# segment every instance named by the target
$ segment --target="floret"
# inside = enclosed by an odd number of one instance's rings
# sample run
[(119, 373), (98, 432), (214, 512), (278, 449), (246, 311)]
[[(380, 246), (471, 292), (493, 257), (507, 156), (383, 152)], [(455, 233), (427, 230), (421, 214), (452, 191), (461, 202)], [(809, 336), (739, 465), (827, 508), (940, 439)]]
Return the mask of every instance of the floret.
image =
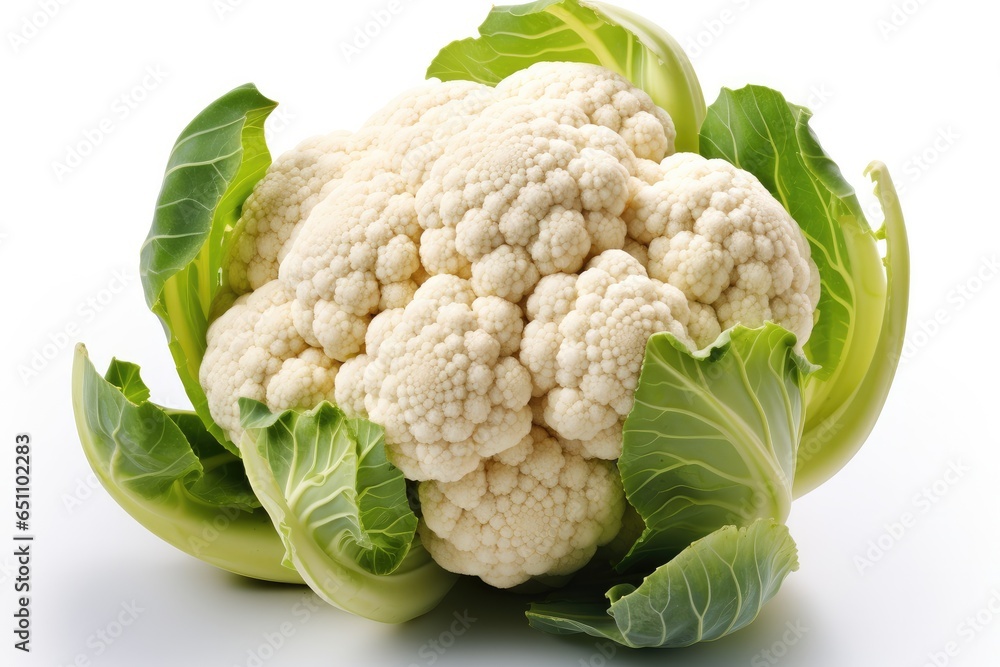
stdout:
[(814, 311), (819, 299), (819, 275), (803, 233), (782, 206), (753, 175), (719, 159), (707, 160), (695, 154), (679, 154), (667, 158), (660, 164), (660, 179), (650, 184), (632, 184), (635, 194), (624, 214), (630, 237), (648, 246), (648, 275), (679, 288), (691, 302), (699, 304), (691, 334), (699, 348), (710, 344), (721, 331), (740, 323), (750, 327), (760, 326), (766, 321), (774, 321), (796, 334), (801, 345), (807, 341), (812, 329)]
[(621, 217), (629, 195), (629, 179), (637, 168), (636, 152), (659, 159), (672, 150), (674, 131), (668, 116), (623, 77), (591, 64), (539, 63), (506, 79), (496, 88), (497, 103), (485, 108), (478, 119), (455, 136), (417, 195), (417, 210), (424, 233), (421, 239), (421, 259), (429, 272), (471, 275), (477, 295), (496, 295), (517, 303), (531, 291), (539, 278), (556, 272), (577, 272), (587, 259), (608, 249), (621, 249), (627, 233)]
[(325, 189), (325, 198), (309, 211), (309, 217), (300, 224), (278, 272), (282, 282), (297, 295), (293, 305), (295, 328), (309, 344), (323, 348), (329, 357), (343, 362), (360, 353), (370, 317), (384, 310), (408, 304), (425, 273), (420, 263), (418, 245), (420, 228), (415, 217), (414, 194), (445, 147), (449, 134), (461, 131), (493, 97), (486, 87), (464, 81), (444, 84), (429, 84), (400, 96), (366, 123), (357, 134), (343, 140), (354, 160)]
[(511, 75), (497, 85), (498, 97), (516, 97), (524, 99), (561, 99), (573, 104), (586, 114), (589, 122), (609, 129), (624, 138), (628, 148), (636, 157), (656, 162), (673, 153), (676, 133), (672, 120), (666, 112), (655, 104), (646, 92), (636, 87), (628, 80), (602, 67), (584, 64), (553, 62), (541, 62)]
[[(383, 312), (372, 325), (379, 328), (378, 319), (393, 318), (393, 328), (379, 327), (385, 334), (372, 341), (367, 355), (351, 366), (347, 380), (363, 379), (364, 409), (370, 419), (385, 426), (387, 449), (391, 459), (409, 479), (455, 481), (477, 467), (481, 460), (516, 445), (531, 427), (531, 413), (528, 403), (531, 393), (530, 376), (514, 355), (519, 347), (522, 321), (519, 309), (496, 297), (476, 297), (468, 281), (456, 276), (434, 276), (422, 285), (405, 309)], [(352, 389), (342, 388), (339, 393), (350, 396)], [(356, 408), (360, 400), (348, 398)]]
[(257, 289), (277, 278), (279, 263), (284, 259), (298, 229), (316, 204), (323, 200), (331, 183), (336, 183), (353, 160), (360, 155), (350, 149), (351, 132), (337, 131), (328, 135), (307, 139), (275, 160), (244, 204), (238, 233), (228, 264), (229, 283), (235, 292), (241, 294)]
[(419, 233), (412, 195), (405, 191), (405, 182), (396, 174), (384, 173), (369, 180), (343, 184), (315, 208), (280, 270), (280, 279), (295, 292), (293, 312), (296, 329), (310, 344), (320, 347), (332, 358), (344, 361), (361, 351), (370, 316), (381, 310), (405, 306), (418, 288), (414, 277), (420, 267), (417, 245)]
[(423, 482), (418, 489), (423, 515), (419, 530), (422, 542), (438, 563), (450, 571), (476, 576), (495, 587), (510, 588), (538, 575), (561, 575), (576, 571), (592, 557), (597, 547), (610, 541), (620, 530), (625, 501), (620, 478), (612, 463), (586, 459), (566, 451), (550, 433), (536, 425), (514, 448), (480, 462), (475, 469), (454, 482)]
[[(620, 453), (621, 422), (630, 410), (647, 341), (654, 332), (669, 331), (680, 340), (693, 346), (686, 329), (690, 315), (687, 301), (678, 289), (649, 277), (638, 260), (622, 250), (609, 250), (595, 258), (579, 276), (553, 275), (541, 282), (528, 301), (529, 322), (524, 331), (520, 359), (532, 374), (534, 396), (543, 397), (544, 423), (564, 439), (583, 441), (583, 450), (587, 451), (586, 441), (597, 439), (592, 454), (615, 459)], [(617, 442), (617, 446), (607, 447), (608, 441)]]
[(265, 402), (273, 409), (310, 408), (324, 400), (332, 400), (339, 365), (319, 350), (311, 347), (297, 333), (291, 322), (291, 297), (279, 281), (271, 281), (250, 294), (238, 298), (232, 306), (208, 328), (206, 353), (201, 365), (199, 380), (205, 391), (213, 418), (234, 442), (238, 442), (242, 434), (239, 417), (238, 401), (241, 396)]

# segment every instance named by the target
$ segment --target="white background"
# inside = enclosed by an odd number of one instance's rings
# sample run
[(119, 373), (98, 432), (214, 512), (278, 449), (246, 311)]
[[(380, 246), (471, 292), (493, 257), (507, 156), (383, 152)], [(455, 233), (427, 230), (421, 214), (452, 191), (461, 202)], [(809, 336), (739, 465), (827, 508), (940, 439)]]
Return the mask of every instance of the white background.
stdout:
[[(355, 126), (399, 91), (418, 82), (439, 46), (472, 33), (490, 7), (487, 1), (400, 0), (400, 13), (349, 61), (341, 49), (389, 0), (316, 1), (190, 0), (167, 2), (6, 0), (0, 13), (0, 80), (3, 99), (0, 247), (4, 301), (0, 470), (0, 540), (11, 545), (13, 439), (24, 431), (34, 438), (33, 652), (26, 656), (12, 649), (13, 548), (0, 547), (0, 649), (18, 665), (254, 665), (308, 665), (629, 664), (977, 667), (996, 664), (1000, 644), (1000, 594), (1000, 502), (996, 346), (1000, 233), (996, 85), (1000, 62), (997, 3), (932, 0), (846, 0), (818, 3), (787, 0), (713, 0), (702, 2), (619, 0), (670, 30), (690, 52), (710, 103), (722, 85), (767, 84), (815, 110), (814, 128), (869, 207), (873, 201), (862, 171), (871, 158), (886, 161), (900, 186), (912, 246), (913, 276), (909, 346), (882, 418), (863, 451), (834, 479), (794, 504), (790, 524), (803, 564), (753, 626), (722, 641), (681, 651), (602, 654), (599, 641), (550, 637), (528, 629), (521, 614), (523, 600), (487, 596), (476, 585), (462, 585), (435, 612), (402, 627), (383, 626), (325, 607), (307, 616), (294, 606), (312, 599), (300, 588), (252, 583), (215, 570), (159, 541), (120, 510), (94, 482), (76, 438), (69, 401), (72, 342), (84, 340), (99, 368), (114, 355), (140, 363), (157, 403), (185, 404), (158, 322), (144, 307), (136, 266), (167, 156), (177, 132), (209, 101), (248, 80), (282, 104), (269, 140), (277, 153), (311, 134)], [(114, 632), (124, 605), (138, 607), (137, 617), (109, 645), (96, 638), (99, 630)], [(69, 173), (57, 173), (68, 152), (86, 142), (98, 143)], [(455, 612), (477, 618), (462, 636), (448, 635)], [(902, 533), (891, 528), (909, 512), (914, 520)], [(23, 373), (43, 351), (46, 355), (35, 374)]]

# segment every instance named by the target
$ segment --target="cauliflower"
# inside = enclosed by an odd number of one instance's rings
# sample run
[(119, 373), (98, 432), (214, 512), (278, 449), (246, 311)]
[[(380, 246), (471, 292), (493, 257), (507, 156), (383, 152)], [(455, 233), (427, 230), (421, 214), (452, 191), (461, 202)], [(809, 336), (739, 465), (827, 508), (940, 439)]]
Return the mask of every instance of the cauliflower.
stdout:
[(431, 82), (397, 98), (354, 133), (339, 132), (307, 141), (277, 159), (245, 204), (227, 265), (231, 288), (243, 296), (209, 327), (200, 378), (212, 417), (237, 442), (240, 437), (238, 398), (254, 398), (274, 410), (314, 406), (325, 399), (384, 427), (387, 457), (420, 488), (422, 541), (441, 566), (507, 588), (539, 575), (575, 572), (619, 531), (625, 500), (614, 460), (621, 456), (622, 424), (632, 406), (647, 341), (653, 333), (668, 332), (692, 350), (708, 346), (728, 327), (774, 321), (797, 334), (800, 347), (810, 336), (820, 285), (807, 241), (798, 226), (754, 176), (725, 162), (674, 151), (675, 130), (669, 115), (626, 79), (597, 65), (547, 62), (519, 71), (493, 88), (470, 82)]
[(474, 470), (454, 482), (422, 482), (418, 490), (425, 519), (420, 528), (421, 540), (438, 563), (450, 571), (477, 576), (495, 587), (506, 588), (521, 584), (533, 576), (571, 574), (589, 561), (597, 547), (608, 543), (620, 530), (625, 503), (620, 477), (610, 462), (588, 460), (563, 448), (545, 429), (536, 426), (514, 447), (481, 462)]

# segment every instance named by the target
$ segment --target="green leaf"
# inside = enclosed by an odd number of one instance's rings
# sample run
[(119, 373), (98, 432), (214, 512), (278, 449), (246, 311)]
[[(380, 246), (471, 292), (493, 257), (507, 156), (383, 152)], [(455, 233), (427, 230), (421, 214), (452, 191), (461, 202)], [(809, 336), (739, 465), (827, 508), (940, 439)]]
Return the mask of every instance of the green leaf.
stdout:
[(241, 402), (242, 426), (255, 432), (257, 452), (267, 462), (266, 471), (282, 489), (282, 502), (308, 532), (304, 537), (320, 545), (337, 545), (339, 556), (346, 556), (373, 574), (389, 574), (398, 567), (413, 540), (418, 520), (408, 505), (404, 477), (388, 462), (385, 453), (383, 428), (365, 420), (348, 420), (338, 408), (326, 402), (306, 413), (289, 410), (273, 416), (262, 403), (243, 398)]
[[(875, 191), (885, 215), (884, 224), (876, 234), (886, 242), (885, 264), (887, 291), (875, 352), (862, 380), (837, 402), (834, 410), (823, 410), (820, 416), (807, 416), (806, 428), (799, 451), (794, 493), (799, 496), (818, 486), (839, 471), (862, 446), (873, 429), (884, 406), (902, 354), (908, 312), (910, 268), (908, 242), (902, 213), (894, 186), (885, 165), (879, 162), (872, 162), (865, 171), (874, 181)], [(807, 385), (807, 399), (812, 403), (831, 399), (824, 396), (822, 384), (811, 383)]]
[[(754, 174), (784, 206), (802, 229), (810, 243), (813, 258), (820, 270), (822, 291), (818, 308), (820, 314), (807, 347), (809, 359), (819, 365), (818, 379), (827, 379), (838, 369), (849, 351), (858, 297), (853, 275), (856, 259), (848, 252), (845, 227), (874, 241), (874, 237), (853, 192), (831, 162), (823, 162), (822, 178), (806, 166), (804, 153), (817, 147), (813, 140), (807, 145), (799, 144), (799, 123), (807, 128), (810, 111), (788, 104), (779, 92), (759, 86), (748, 86), (737, 91), (723, 89), (718, 100), (711, 106), (702, 130), (701, 152), (705, 157), (724, 159)], [(862, 257), (861, 268), (867, 264)]]
[(338, 408), (326, 402), (307, 412), (290, 410), (274, 415), (263, 404), (243, 397), (240, 401), (241, 423), (246, 432), (240, 446), (250, 482), (270, 515), (286, 547), (286, 563), (296, 568), (317, 594), (341, 609), (382, 622), (404, 622), (433, 608), (452, 586), (456, 578), (434, 564), (415, 536), (417, 520), (407, 501), (405, 479), (386, 459), (383, 428), (363, 419), (348, 420)]
[(680, 647), (721, 638), (746, 626), (756, 618), (764, 604), (774, 596), (787, 575), (798, 568), (796, 547), (785, 526), (773, 520), (761, 519), (746, 527), (725, 526), (692, 544), (671, 561), (652, 572), (638, 587), (622, 584), (611, 588), (606, 596), (610, 603), (595, 599), (589, 602), (559, 601), (533, 603), (526, 614), (532, 627), (554, 634), (585, 633), (631, 647)]
[(165, 413), (180, 429), (202, 466), (202, 476), (186, 489), (191, 495), (210, 505), (231, 506), (251, 511), (262, 507), (249, 484), (241, 459), (224, 448), (207, 429), (199, 416), (194, 412), (165, 409)]
[(649, 94), (654, 102), (669, 113), (677, 130), (676, 147), (678, 151), (698, 151), (698, 130), (706, 113), (704, 98), (692, 65), (680, 45), (666, 32), (646, 19), (614, 6), (578, 0), (542, 0), (524, 5), (494, 7), (479, 29), (480, 37), (455, 41), (442, 49), (428, 67), (427, 78), (437, 77), (444, 81), (460, 79), (494, 85), (511, 74), (543, 61), (567, 61), (601, 65), (624, 76)]
[(107, 381), (119, 389), (128, 401), (137, 405), (146, 402), (150, 396), (150, 391), (141, 379), (139, 372), (139, 366), (130, 362), (120, 361), (113, 358), (105, 377)]
[(206, 333), (216, 299), (225, 294), (222, 268), (244, 201), (270, 165), (271, 159), (265, 142), (263, 124), (277, 103), (262, 96), (251, 83), (231, 91), (208, 106), (187, 126), (178, 138), (169, 157), (151, 228), (141, 251), (140, 274), (147, 303), (163, 324), (178, 372), (192, 404), (211, 434), (235, 454), (238, 450), (211, 418), (204, 392), (198, 381), (199, 370), (206, 346)]
[(251, 489), (239, 459), (219, 445), (194, 413), (168, 410), (147, 401), (149, 393), (135, 364), (113, 360), (104, 379), (94, 368), (82, 343), (76, 347), (73, 372), (73, 405), (79, 436), (89, 463), (103, 486), (117, 503), (151, 532), (183, 551), (220, 568), (246, 576), (274, 581), (302, 583), (295, 571), (282, 566), (283, 545)]
[(785, 521), (791, 505), (796, 451), (801, 435), (804, 416), (802, 386), (811, 366), (795, 351), (796, 337), (772, 322), (754, 330), (739, 326), (723, 333), (713, 345), (694, 353), (669, 333), (656, 334), (648, 340), (634, 405), (624, 424), (622, 455), (618, 463), (628, 501), (645, 521), (645, 529), (618, 569), (667, 562), (693, 542), (726, 525), (747, 526), (759, 517)]
[[(908, 251), (902, 216), (883, 165), (877, 171), (885, 193), (892, 193), (886, 207), (886, 229), (873, 233), (852, 188), (820, 145), (809, 124), (811, 111), (787, 102), (780, 93), (758, 85), (735, 90), (723, 89), (718, 100), (710, 106), (701, 131), (701, 155), (710, 158), (722, 158), (754, 174), (785, 207), (806, 234), (822, 280), (817, 322), (805, 349), (806, 356), (821, 367), (806, 385), (807, 418), (795, 484), (796, 496), (816, 487), (839, 470), (864, 443), (884, 403), (902, 349), (901, 327), (905, 326), (908, 296)], [(890, 284), (876, 241), (887, 235), (886, 262), (896, 266), (894, 282)], [(876, 391), (867, 390), (863, 405), (855, 395), (870, 379), (878, 378)]]

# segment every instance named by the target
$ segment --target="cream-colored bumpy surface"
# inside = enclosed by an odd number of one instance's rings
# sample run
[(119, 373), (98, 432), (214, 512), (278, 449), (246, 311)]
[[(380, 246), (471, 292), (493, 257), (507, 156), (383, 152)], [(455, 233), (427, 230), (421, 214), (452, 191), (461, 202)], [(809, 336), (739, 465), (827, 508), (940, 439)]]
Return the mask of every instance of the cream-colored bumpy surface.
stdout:
[(624, 498), (614, 461), (621, 453), (621, 424), (630, 409), (648, 336), (666, 330), (693, 348), (704, 347), (736, 322), (754, 326), (773, 319), (806, 342), (811, 331), (820, 284), (807, 242), (795, 222), (753, 176), (722, 161), (675, 153), (671, 117), (623, 77), (595, 65), (540, 62), (491, 88), (470, 82), (428, 82), (390, 102), (357, 131), (312, 138), (277, 159), (245, 204), (226, 273), (241, 298), (210, 327), (200, 378), (213, 416), (234, 441), (240, 438), (238, 398), (245, 396), (266, 402), (271, 409), (310, 408), (324, 400), (385, 426), (387, 454), (409, 479), (420, 481), (422, 541), (442, 566), (509, 587), (541, 574), (566, 574), (580, 567), (620, 529)]

